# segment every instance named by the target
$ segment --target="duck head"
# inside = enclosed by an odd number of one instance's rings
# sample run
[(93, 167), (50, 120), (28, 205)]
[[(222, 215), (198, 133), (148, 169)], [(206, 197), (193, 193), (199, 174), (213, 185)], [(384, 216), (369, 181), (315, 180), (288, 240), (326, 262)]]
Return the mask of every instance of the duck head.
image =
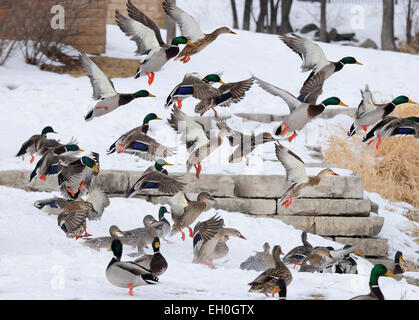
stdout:
[(133, 94), (134, 98), (147, 97), (154, 97), (156, 96), (150, 93), (146, 90), (140, 90), (134, 93)]
[(148, 121), (155, 120), (161, 120), (163, 119), (159, 117), (154, 113), (150, 113), (146, 115), (143, 120), (143, 124), (147, 124), (150, 122)]
[(170, 214), (170, 213), (165, 206), (161, 206), (159, 209), (159, 220), (163, 219), (164, 218), (164, 214), (166, 213)]
[(395, 257), (395, 263), (400, 263), (400, 259), (403, 262), (407, 262), (404, 259), (401, 251), (397, 251)]
[(362, 65), (362, 63), (357, 61), (354, 57), (348, 56), (349, 57), (345, 57), (340, 60), (339, 61), (343, 64), (355, 64)]
[(154, 166), (157, 171), (161, 171), (163, 170), (163, 166), (168, 165), (166, 166), (171, 166), (174, 164), (169, 163), (162, 159), (158, 159), (155, 163)]
[(203, 79), (204, 82), (211, 83), (217, 83), (226, 84), (226, 83), (222, 81), (219, 74), (208, 74), (210, 75), (206, 75)]
[(196, 44), (195, 44), (186, 38), (187, 37), (181, 36), (177, 36), (179, 37), (175, 37), (171, 42), (172, 47), (173, 46), (177, 46), (181, 44), (185, 44), (193, 46), (196, 46)]
[(85, 150), (81, 149), (80, 149), (78, 145), (74, 144), (69, 144), (58, 148), (54, 150), (54, 154), (58, 155), (62, 154), (66, 152), (81, 152)]
[(149, 226), (153, 223), (159, 222), (157, 221), (156, 221), (154, 217), (151, 215), (146, 215), (143, 219), (143, 223), (145, 226)]
[(408, 98), (407, 96), (402, 95), (400, 96), (399, 96), (394, 99), (393, 99), (391, 103), (394, 103), (392, 104), (396, 105), (407, 103), (410, 103), (415, 104), (417, 103), (413, 101)]
[(160, 248), (160, 242), (158, 237), (155, 237), (153, 240), (152, 244), (153, 250), (154, 253), (159, 252)]
[(218, 35), (223, 34), (237, 34), (227, 27), (221, 27), (217, 29), (212, 33), (214, 33)]
[(395, 278), (397, 277), (394, 274), (387, 270), (387, 269), (384, 265), (380, 264), (376, 264), (371, 271), (370, 278), (370, 285), (378, 285), (378, 278), (381, 276), (389, 276)]
[(47, 133), (53, 133), (57, 134), (59, 132), (54, 131), (54, 130), (51, 126), (47, 126), (44, 128), (43, 129), (41, 133), (42, 135), (46, 136)]
[(241, 239), (248, 240), (236, 229), (230, 228), (226, 228), (226, 235), (229, 236), (236, 237)]
[(329, 168), (325, 169), (324, 169), (320, 171), (317, 175), (319, 177), (321, 177), (329, 175), (335, 176), (339, 176), (340, 175), (334, 172), (334, 171)]
[(345, 104), (337, 97), (329, 97), (321, 102), (321, 104), (325, 107), (329, 105), (338, 105), (347, 107), (349, 106)]
[(112, 251), (115, 259), (119, 261), (121, 259), (122, 253), (122, 244), (120, 240), (118, 239), (114, 239), (112, 242), (111, 247), (107, 250), (109, 251), (113, 250)]
[(215, 202), (216, 202), (216, 198), (215, 200), (208, 192), (203, 192), (199, 193), (199, 194), (197, 198), (197, 201), (201, 201), (208, 200)]
[(81, 158), (81, 162), (88, 167), (92, 169), (95, 173), (99, 173), (99, 170), (96, 165), (96, 162), (92, 159), (86, 156), (84, 156)]
[(114, 238), (116, 238), (124, 235), (125, 233), (120, 230), (116, 225), (112, 225), (109, 230), (110, 235)]

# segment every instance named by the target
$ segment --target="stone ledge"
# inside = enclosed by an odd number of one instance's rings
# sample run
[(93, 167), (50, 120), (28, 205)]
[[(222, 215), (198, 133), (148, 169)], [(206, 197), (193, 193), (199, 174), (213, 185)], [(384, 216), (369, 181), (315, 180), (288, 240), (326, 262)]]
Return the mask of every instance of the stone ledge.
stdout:
[(315, 234), (315, 228), (314, 219), (316, 219), (312, 216), (292, 216), (280, 215), (276, 215), (272, 217), (282, 220), (285, 224), (291, 225), (295, 228), (309, 232)]
[(319, 235), (326, 236), (372, 236), (376, 235), (380, 231), (375, 226), (378, 221), (369, 217), (314, 217), (315, 233)]
[(251, 199), (229, 198), (216, 198), (217, 202), (212, 206), (217, 209), (222, 209), (227, 211), (258, 215), (274, 215), (276, 210), (276, 201), (269, 199)]
[(277, 214), (280, 215), (320, 216), (324, 215), (329, 216), (369, 216), (370, 210), (370, 204), (369, 200), (343, 199), (294, 199), (292, 204), (288, 209), (281, 205), (280, 200), (278, 200), (277, 209)]
[(361, 253), (366, 256), (387, 256), (388, 252), (388, 239), (362, 238), (340, 237), (334, 237), (334, 241), (338, 242), (344, 245), (357, 245)]

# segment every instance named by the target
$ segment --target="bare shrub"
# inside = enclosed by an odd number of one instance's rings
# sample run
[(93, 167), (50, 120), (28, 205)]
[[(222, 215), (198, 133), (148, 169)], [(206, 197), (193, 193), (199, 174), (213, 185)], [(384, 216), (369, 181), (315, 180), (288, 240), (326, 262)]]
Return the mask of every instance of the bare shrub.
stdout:
[(10, 13), (9, 9), (13, 0), (2, 0), (0, 3), (0, 62), (0, 66), (4, 64), (8, 58), (12, 56), (17, 50), (17, 42), (13, 35), (9, 38), (5, 36), (7, 32), (8, 34), (12, 30), (11, 26), (13, 22), (13, 17)]

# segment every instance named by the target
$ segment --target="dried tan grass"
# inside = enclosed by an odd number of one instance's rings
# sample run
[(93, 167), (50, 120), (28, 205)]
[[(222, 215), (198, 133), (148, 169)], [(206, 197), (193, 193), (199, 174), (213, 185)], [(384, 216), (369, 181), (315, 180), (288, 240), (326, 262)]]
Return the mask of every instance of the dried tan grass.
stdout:
[[(348, 128), (341, 128), (342, 132), (340, 132), (335, 136), (331, 136), (328, 141), (323, 153), (326, 161), (337, 166), (355, 171), (362, 179), (364, 188), (368, 191), (378, 193), (383, 197), (392, 201), (401, 201), (409, 203), (415, 207), (419, 207), (419, 140), (412, 137), (401, 136), (397, 137), (383, 138), (379, 149), (376, 150), (374, 141), (369, 147), (362, 142), (362, 132), (358, 132), (355, 136), (348, 138), (346, 135)], [(400, 117), (418, 116), (419, 105), (405, 104), (397, 107), (392, 115)]]

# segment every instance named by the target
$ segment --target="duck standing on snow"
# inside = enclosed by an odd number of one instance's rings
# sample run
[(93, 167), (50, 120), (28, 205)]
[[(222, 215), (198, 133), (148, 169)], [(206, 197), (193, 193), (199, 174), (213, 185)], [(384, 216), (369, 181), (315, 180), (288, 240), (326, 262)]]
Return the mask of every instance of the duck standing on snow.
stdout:
[(362, 113), (362, 114), (358, 115), (351, 127), (348, 133), (349, 136), (352, 136), (361, 127), (365, 129), (369, 126), (374, 124), (382, 120), (395, 110), (394, 109), (399, 105), (406, 103), (410, 103), (414, 104), (416, 103), (405, 96), (398, 96), (389, 103), (383, 104), (375, 104), (375, 109), (368, 111)]
[(222, 92), (216, 88), (211, 86), (212, 83), (218, 83), (225, 84), (221, 79), (219, 74), (211, 74), (204, 76), (196, 72), (192, 72), (190, 73), (186, 73), (181, 83), (177, 84), (166, 99), (165, 108), (169, 108), (176, 100), (177, 104), (176, 107), (181, 110), (182, 106), (182, 101), (189, 97), (193, 97), (200, 100), (219, 96)]
[(372, 93), (369, 89), (368, 85), (366, 85), (364, 90), (361, 90), (362, 99), (359, 105), (358, 106), (355, 116), (355, 121), (351, 126), (350, 130), (348, 131), (348, 135), (349, 137), (353, 136), (356, 132), (362, 128), (366, 133), (367, 130), (367, 125), (360, 126), (356, 125), (355, 126), (355, 122), (367, 113), (372, 111), (376, 109), (379, 105), (375, 104), (372, 97)]
[(293, 37), (281, 34), (280, 38), (290, 49), (299, 55), (302, 60), (301, 71), (304, 72), (312, 70), (309, 76), (304, 83), (300, 91), (300, 100), (310, 103), (314, 103), (320, 93), (316, 92), (315, 91), (313, 97), (313, 83), (318, 83), (319, 87), (322, 88), (324, 81), (336, 72), (340, 71), (344, 66), (346, 64), (354, 64), (363, 65), (353, 57), (345, 57), (336, 62), (332, 62), (327, 59), (322, 49), (316, 43), (292, 33)]
[(115, 142), (111, 145), (107, 151), (108, 155), (115, 152), (132, 154), (148, 161), (152, 161), (158, 158), (167, 157), (174, 154), (174, 148), (167, 147), (159, 143), (154, 139), (148, 136), (147, 134), (149, 126), (148, 122), (155, 119), (158, 120), (163, 120), (154, 113), (150, 113), (145, 117), (142, 125), (131, 130), (125, 133)]
[(186, 37), (191, 40), (194, 44), (193, 46), (189, 44), (185, 47), (175, 59), (186, 63), (190, 61), (190, 56), (196, 54), (202, 50), (208, 45), (214, 41), (220, 34), (237, 34), (226, 27), (222, 27), (215, 30), (209, 34), (204, 34), (201, 30), (198, 22), (191, 16), (183, 10), (176, 6), (172, 1), (168, 0), (164, 0), (164, 2), (162, 3), (165, 13), (176, 22), (179, 26), (181, 30), (182, 35)]
[(62, 194), (66, 197), (74, 200), (84, 195), (90, 187), (94, 178), (99, 172), (99, 154), (93, 151), (88, 158), (88, 156), (84, 156), (72, 162), (66, 163), (60, 160), (59, 162), (58, 175), (58, 183)]
[(168, 165), (168, 166), (173, 165), (162, 159), (158, 159), (153, 166), (148, 167), (130, 189), (127, 195), (128, 199), (134, 196), (139, 192), (144, 192), (148, 190), (157, 190), (164, 193), (175, 193), (183, 189), (185, 185), (183, 182), (179, 181), (178, 177), (172, 177), (168, 176), (168, 171), (162, 167)]
[(114, 239), (122, 237), (125, 233), (119, 229), (119, 227), (115, 225), (111, 225), (109, 229), (109, 232), (110, 236), (97, 237), (93, 238), (84, 239), (84, 241), (82, 244), (98, 251), (102, 248), (108, 248), (110, 247), (113, 240)]
[(397, 251), (395, 255), (394, 263), (394, 267), (393, 272), (395, 274), (400, 274), (404, 273), (404, 271), (401, 267), (400, 265), (400, 261), (405, 262), (406, 262), (403, 257), (403, 255), (401, 251)]
[(45, 148), (45, 146), (53, 147), (61, 145), (57, 140), (47, 139), (47, 133), (53, 133), (58, 134), (51, 126), (45, 126), (42, 131), (41, 134), (37, 134), (30, 137), (27, 141), (23, 143), (19, 151), (16, 155), (17, 158), (21, 156), (24, 161), (25, 155), (29, 154), (31, 157), (30, 163), (33, 163), (35, 158), (33, 154), (37, 154), (40, 150)]
[(113, 251), (113, 257), (107, 267), (105, 272), (107, 280), (114, 285), (120, 287), (125, 288), (129, 288), (129, 295), (133, 295), (134, 293), (132, 289), (138, 286), (150, 284), (156, 284), (159, 279), (152, 274), (151, 270), (147, 269), (136, 263), (131, 261), (121, 261), (122, 251), (123, 246), (119, 239), (114, 239), (111, 244), (111, 248), (107, 249)]
[(79, 57), (82, 65), (86, 73), (90, 80), (93, 90), (92, 98), (95, 100), (100, 100), (93, 108), (89, 110), (85, 117), (85, 121), (89, 121), (96, 117), (102, 116), (111, 112), (123, 105), (127, 104), (136, 98), (147, 97), (155, 97), (146, 90), (141, 90), (134, 93), (117, 93), (113, 83), (99, 67), (84, 53), (80, 53)]
[(249, 292), (253, 292), (264, 293), (267, 297), (270, 292), (273, 296), (279, 289), (277, 284), (277, 280), (281, 278), (285, 280), (287, 287), (291, 283), (292, 279), (291, 273), (285, 264), (280, 260), (280, 254), (283, 254), (281, 250), (281, 246), (275, 245), (272, 251), (272, 255), (274, 259), (275, 263), (275, 267), (267, 269), (259, 275), (256, 279), (249, 283), (250, 287)]
[(331, 256), (334, 260), (334, 263), (325, 267), (322, 272), (328, 273), (351, 274), (358, 274), (357, 267), (357, 263), (355, 259), (350, 256), (351, 252), (357, 255), (362, 256), (362, 255), (356, 248), (349, 245), (345, 245), (342, 249), (336, 250), (330, 250), (329, 252)]
[(224, 221), (215, 215), (209, 219), (205, 221), (197, 223), (194, 229), (195, 234), (193, 240), (193, 249), (194, 255), (192, 263), (197, 263), (206, 264), (211, 268), (215, 269), (215, 265), (213, 264), (213, 260), (225, 257), (228, 253), (229, 249), (225, 242), (232, 236), (246, 240), (246, 238), (236, 229), (224, 227)]
[(147, 269), (151, 270), (154, 276), (159, 276), (163, 274), (168, 268), (168, 264), (165, 258), (160, 252), (160, 241), (158, 237), (155, 237), (152, 243), (153, 253), (152, 255), (148, 254), (142, 256), (134, 260), (134, 262), (142, 266)]
[(239, 131), (231, 129), (227, 124), (225, 120), (217, 120), (217, 126), (219, 130), (226, 130), (234, 135), (228, 137), (229, 141), (231, 147), (236, 147), (233, 152), (229, 157), (229, 163), (240, 163), (245, 156), (246, 161), (246, 165), (249, 165), (249, 160), (248, 155), (255, 150), (258, 145), (274, 141), (278, 141), (268, 132), (263, 132), (255, 135), (253, 131), (251, 135), (246, 135)]
[[(156, 221), (152, 215), (146, 215), (143, 219), (144, 228), (140, 228), (124, 232), (125, 236), (126, 237), (130, 238), (128, 244), (132, 244), (133, 240), (136, 240), (137, 252), (130, 253), (129, 256), (134, 257), (144, 255), (144, 247), (151, 243), (157, 237), (158, 237), (164, 222)], [(125, 240), (124, 237), (120, 238), (121, 241)]]
[(263, 246), (263, 251), (261, 252), (256, 252), (256, 254), (247, 258), (245, 261), (240, 264), (240, 269), (245, 270), (265, 271), (265, 270), (269, 268), (273, 268), (275, 265), (272, 255), (270, 252), (270, 246), (268, 242), (265, 242)]
[(321, 170), (316, 176), (312, 177), (307, 177), (305, 169), (304, 162), (294, 153), (280, 144), (276, 142), (275, 147), (276, 155), (278, 159), (284, 167), (286, 171), (286, 180), (292, 183), (290, 187), (288, 188), (280, 199), (281, 205), (287, 208), (292, 204), (293, 198), (298, 196), (302, 190), (308, 186), (317, 186), (320, 182), (322, 177), (327, 175), (340, 176), (329, 168)]
[[(261, 88), (273, 95), (281, 97), (287, 104), (290, 110), (290, 114), (275, 131), (275, 135), (283, 135), (288, 131), (293, 131), (293, 134), (288, 139), (290, 143), (297, 135), (296, 131), (303, 129), (308, 122), (323, 112), (326, 106), (333, 105), (348, 106), (336, 97), (330, 97), (324, 100), (319, 104), (310, 104), (299, 100), (289, 92), (273, 85), (256, 77), (254, 78)], [(313, 86), (319, 88), (319, 82), (312, 81)]]
[(394, 274), (387, 270), (385, 266), (381, 264), (376, 264), (371, 271), (370, 276), (369, 285), (370, 289), (370, 293), (366, 295), (360, 295), (355, 297), (349, 300), (385, 300), (385, 298), (382, 292), (379, 287), (378, 280), (380, 276), (388, 276), (396, 278)]
[(29, 183), (30, 183), (39, 176), (39, 180), (45, 181), (47, 176), (58, 174), (59, 166), (59, 161), (66, 163), (72, 162), (78, 159), (73, 155), (84, 150), (79, 148), (77, 144), (67, 144), (69, 145), (64, 145), (54, 148), (50, 148), (41, 158), (37, 163), (29, 178)]
[(136, 43), (137, 46), (136, 55), (148, 55), (141, 63), (134, 77), (137, 78), (147, 74), (149, 86), (153, 83), (155, 76), (155, 72), (159, 71), (167, 61), (176, 56), (179, 52), (179, 44), (186, 44), (193, 47), (195, 45), (185, 36), (176, 37), (171, 41), (171, 45), (166, 44), (163, 40), (159, 29), (155, 22), (148, 17), (141, 11), (133, 5), (130, 0), (127, 3), (127, 8), (129, 17), (126, 17), (119, 12), (119, 10), (115, 10), (115, 15), (116, 21), (121, 30)]
[(374, 126), (366, 135), (363, 139), (363, 142), (368, 142), (368, 145), (372, 143), (374, 139), (378, 139), (376, 146), (377, 151), (381, 143), (381, 138), (384, 137), (398, 136), (403, 135), (412, 136), (419, 140), (419, 118), (417, 117), (398, 118), (389, 116), (385, 118)]
[(293, 269), (295, 269), (296, 265), (301, 265), (302, 261), (308, 256), (310, 255), (313, 249), (313, 247), (307, 240), (307, 232), (303, 231), (301, 235), (301, 239), (303, 244), (302, 246), (298, 246), (294, 248), (287, 253), (282, 260), (286, 264), (293, 263), (294, 265)]
[(171, 241), (164, 239), (171, 231), (171, 227), (170, 222), (163, 216), (167, 213), (170, 214), (170, 213), (165, 206), (161, 206), (159, 209), (159, 213), (158, 216), (159, 220), (158, 221), (162, 223), (162, 224), (161, 228), (158, 229), (159, 233), (159, 237), (161, 238), (168, 243)]
[(315, 247), (311, 252), (311, 253), (302, 260), (301, 265), (299, 272), (312, 272), (310, 273), (319, 272), (323, 272), (324, 268), (331, 264), (335, 263), (335, 259), (331, 255), (330, 251), (326, 248), (320, 247)]
[(182, 234), (182, 240), (185, 241), (185, 234), (181, 229), (188, 228), (189, 230), (189, 235), (192, 239), (194, 235), (193, 230), (189, 226), (208, 208), (204, 200), (217, 201), (207, 192), (202, 192), (198, 194), (196, 201), (191, 200), (186, 197), (184, 193), (180, 192), (170, 198), (167, 203), (170, 205), (171, 209), (172, 218), (174, 222), (170, 235), (173, 235), (179, 232)]
[(210, 109), (212, 109), (216, 118), (218, 118), (217, 112), (214, 108), (218, 106), (223, 107), (229, 107), (233, 103), (237, 103), (243, 99), (246, 93), (252, 85), (254, 80), (253, 77), (242, 81), (226, 83), (222, 84), (218, 89), (222, 92), (217, 96), (212, 98), (202, 99), (195, 107), (195, 112), (203, 116), (204, 113)]

